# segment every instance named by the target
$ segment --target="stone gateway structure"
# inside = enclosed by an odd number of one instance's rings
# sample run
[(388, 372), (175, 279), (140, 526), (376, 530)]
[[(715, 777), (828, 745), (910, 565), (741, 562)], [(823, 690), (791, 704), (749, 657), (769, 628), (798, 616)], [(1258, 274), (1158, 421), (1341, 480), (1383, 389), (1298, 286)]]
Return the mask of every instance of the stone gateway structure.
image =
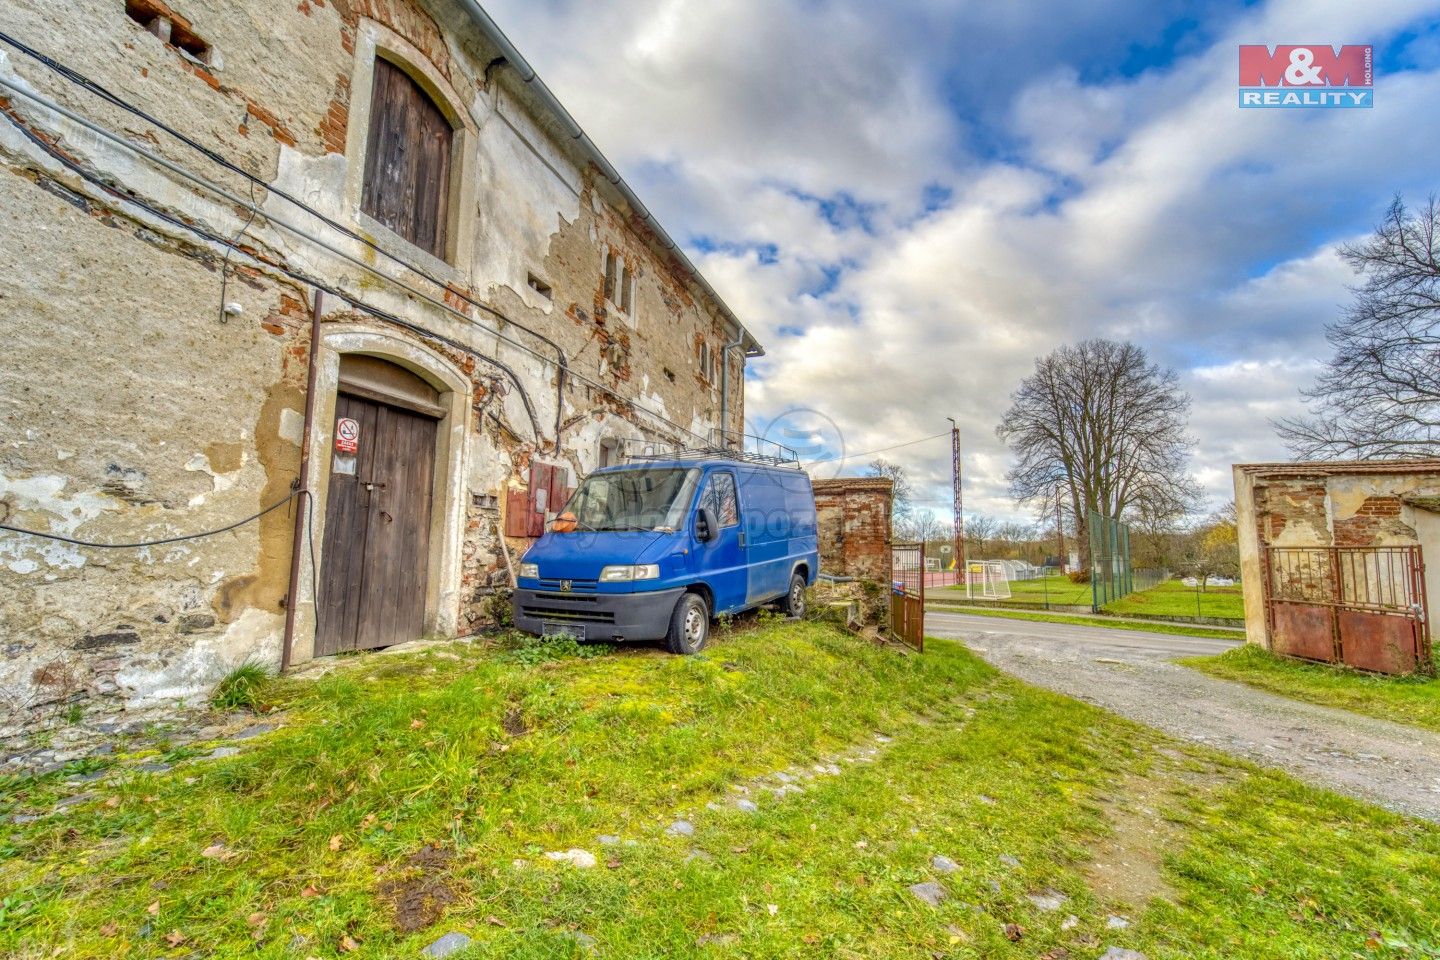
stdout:
[(224, 673), (250, 658), (272, 665), (429, 635), (468, 635), (490, 621), (490, 597), (509, 583), (509, 566), (580, 475), (619, 456), (624, 443), (734, 444), (742, 426), (745, 365), (761, 348), (481, 8), (471, 0), (312, 0), (278, 5), (249, 0), (77, 0), (61, 8), (34, 0), (12, 0), (0, 26), (0, 441), (0, 551), (0, 693), (16, 711), (84, 697), (130, 703), (201, 696)]
[(1436, 628), (1435, 603), (1440, 597), (1440, 460), (1252, 464), (1234, 466), (1239, 545), (1248, 640), (1279, 653), (1392, 674), (1431, 670), (1430, 641)]

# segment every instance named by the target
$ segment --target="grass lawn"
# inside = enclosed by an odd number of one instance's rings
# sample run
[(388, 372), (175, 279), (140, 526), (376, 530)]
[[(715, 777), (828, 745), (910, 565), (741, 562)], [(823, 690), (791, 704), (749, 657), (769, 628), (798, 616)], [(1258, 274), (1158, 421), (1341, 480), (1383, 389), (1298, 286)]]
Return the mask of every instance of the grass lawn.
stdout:
[[(86, 784), (94, 796), (62, 816), (5, 826), (0, 834), (0, 955), (8, 957), (412, 957), (446, 930), (474, 939), (462, 957), (965, 957), (1092, 960), (1114, 945), (1162, 958), (1440, 957), (1440, 831), (1212, 754), (1000, 675), (956, 644), (935, 640), (921, 657), (872, 646), (822, 624), (777, 624), (733, 632), (697, 658), (677, 658), (642, 649), (580, 658), (571, 646), (509, 648), (455, 643), (415, 654), (360, 657), (318, 680), (286, 680), (272, 691), (284, 726), (223, 759), (185, 761), (169, 772)], [(0, 811), (47, 811), (62, 785), (56, 779), (5, 783)], [(588, 869), (544, 856), (574, 849), (598, 858)], [(907, 890), (932, 881), (945, 898), (931, 907)], [(738, 808), (734, 786), (749, 784), (757, 811)], [(695, 827), (692, 837), (665, 832), (680, 813)], [(797, 771), (834, 762), (833, 772), (804, 779)], [(787, 769), (804, 790), (794, 793), (775, 772)], [(955, 861), (952, 873), (933, 865), (936, 854)]]
[[(974, 606), (964, 607), (951, 607), (955, 613), (1024, 621), (1056, 623), (1184, 636), (1244, 641), (1244, 633), (1233, 629), (1217, 628), (1171, 624), (1162, 621), (1152, 622), (1118, 620), (1097, 616), (1071, 615), (1040, 611), (998, 609)], [(947, 609), (945, 605), (937, 603), (933, 608), (942, 611)]]
[(1243, 620), (1243, 593), (1240, 586), (1226, 587), (1210, 586), (1203, 592), (1172, 579), (1146, 590), (1133, 593), (1104, 607), (1104, 612), (1119, 615), (1137, 615), (1232, 618), (1238, 620)]
[[(1049, 603), (1059, 605), (1089, 606), (1092, 601), (1092, 591), (1089, 583), (1077, 584), (1062, 576), (1051, 576), (1038, 579), (1014, 581), (1009, 584), (1012, 595), (1008, 600), (985, 600), (976, 596), (975, 602), (1002, 604), (1007, 603)], [(965, 585), (935, 587), (926, 591), (938, 599), (965, 599)]]
[(1193, 658), (1181, 661), (1186, 665), (1216, 676), (1241, 682), (1295, 699), (1349, 710), (1371, 716), (1422, 727), (1440, 732), (1440, 680), (1417, 677), (1388, 677), (1280, 658), (1252, 644), (1216, 656)]

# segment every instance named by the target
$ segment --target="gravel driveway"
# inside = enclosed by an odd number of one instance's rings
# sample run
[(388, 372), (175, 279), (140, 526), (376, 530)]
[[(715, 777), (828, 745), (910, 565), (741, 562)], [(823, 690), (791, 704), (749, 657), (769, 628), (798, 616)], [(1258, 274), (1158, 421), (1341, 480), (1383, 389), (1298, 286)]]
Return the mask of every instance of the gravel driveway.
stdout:
[(959, 639), (995, 666), (1036, 685), (1075, 697), (1180, 738), (1198, 742), (1258, 763), (1282, 769), (1302, 779), (1398, 812), (1440, 821), (1440, 735), (1339, 710), (1299, 702), (1193, 671), (1169, 662), (1176, 657), (1216, 653), (1235, 645), (1231, 642), (1089, 627), (1015, 621), (943, 612), (926, 610), (926, 634)]

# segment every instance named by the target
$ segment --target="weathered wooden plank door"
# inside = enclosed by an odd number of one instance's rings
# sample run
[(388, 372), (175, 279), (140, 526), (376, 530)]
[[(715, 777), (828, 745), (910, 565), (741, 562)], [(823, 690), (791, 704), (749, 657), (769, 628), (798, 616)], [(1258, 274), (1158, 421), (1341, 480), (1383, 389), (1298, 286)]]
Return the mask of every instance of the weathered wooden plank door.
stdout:
[(436, 420), (409, 411), (342, 393), (337, 397), (336, 416), (356, 421), (360, 426), (354, 474), (332, 471), (327, 499), (316, 655), (387, 646), (420, 637), (424, 628), (436, 428)]
[(376, 59), (361, 209), (394, 231), (439, 258), (445, 258), (453, 130), (443, 113), (414, 80), (398, 67), (382, 59)]

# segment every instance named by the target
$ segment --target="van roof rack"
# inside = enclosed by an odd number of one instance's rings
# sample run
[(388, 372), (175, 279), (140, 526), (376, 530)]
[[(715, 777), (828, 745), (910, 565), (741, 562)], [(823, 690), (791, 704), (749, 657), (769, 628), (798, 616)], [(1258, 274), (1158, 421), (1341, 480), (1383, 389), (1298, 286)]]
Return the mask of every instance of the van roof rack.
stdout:
[(710, 443), (693, 445), (651, 440), (621, 440), (620, 456), (627, 461), (650, 461), (723, 458), (742, 462), (800, 469), (799, 455), (795, 450), (770, 439), (753, 435), (728, 433), (724, 435), (715, 434)]

